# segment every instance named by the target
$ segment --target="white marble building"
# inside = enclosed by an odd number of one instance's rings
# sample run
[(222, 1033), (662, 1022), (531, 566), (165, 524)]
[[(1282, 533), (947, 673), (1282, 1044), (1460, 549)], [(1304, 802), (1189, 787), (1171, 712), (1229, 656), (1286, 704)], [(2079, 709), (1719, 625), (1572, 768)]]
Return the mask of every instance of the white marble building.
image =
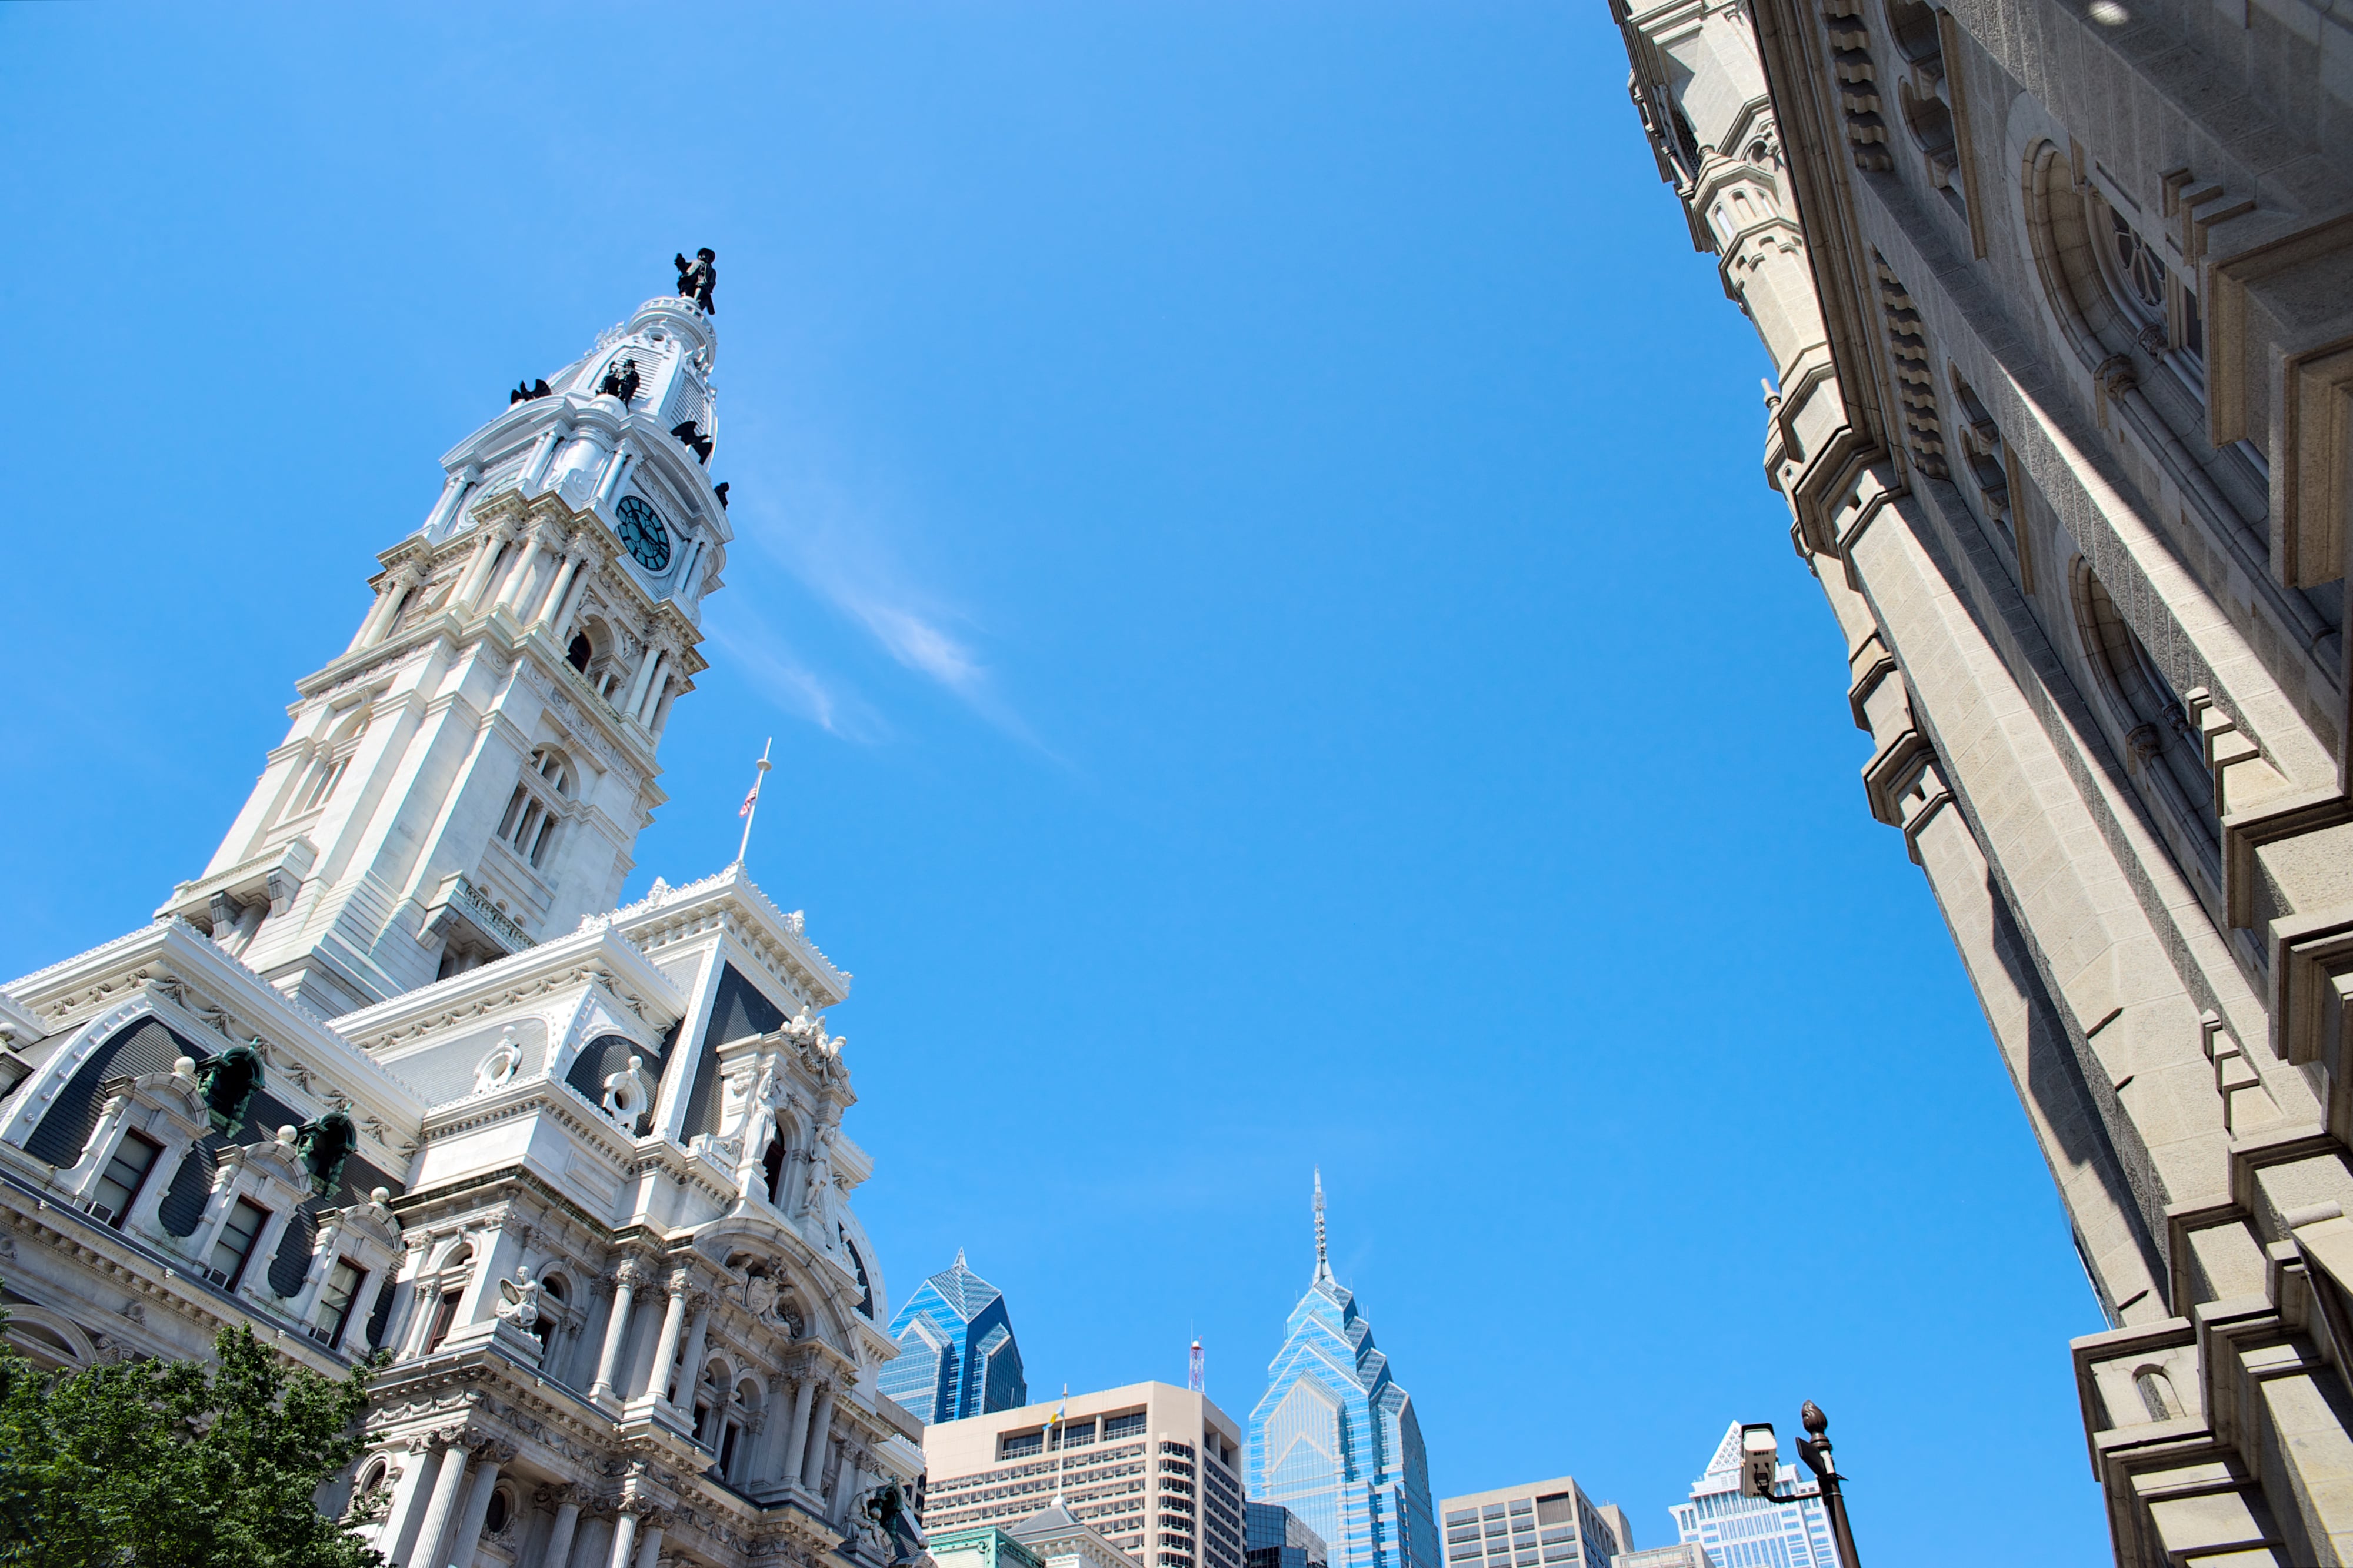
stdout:
[(204, 875), (178, 886), (150, 925), (0, 989), (0, 1267), (16, 1343), (51, 1365), (121, 1355), (203, 1356), (220, 1326), (245, 1321), (295, 1360), (332, 1374), (375, 1345), (392, 1353), (367, 1424), (367, 1453), (322, 1506), (378, 1493), (389, 1502), (375, 1540), (403, 1568), (639, 1568), (822, 1560), (855, 1533), (860, 1560), (891, 1554), (858, 1521), (868, 1495), (922, 1472), (921, 1426), (875, 1388), (890, 1343), (885, 1284), (849, 1197), (871, 1167), (841, 1122), (854, 1098), (840, 1041), (823, 1022), (849, 981), (737, 867), (613, 908), (654, 807), (662, 731), (700, 668), (700, 601), (719, 585), (731, 531), (705, 465), (714, 430), (712, 317), (687, 298), (657, 298), (446, 456), (447, 488), (418, 530), (381, 556), (374, 602), (350, 647), (298, 685), (290, 728)]
[[(1793, 552), (1822, 591), (1848, 652), (1850, 712), (1870, 738), (1863, 795), (1927, 877), (2049, 1163), (2106, 1327), (2073, 1344), (2090, 1455), (2122, 1563), (2333, 1568), (2353, 1558), (2353, 674), (2344, 621), (2353, 488), (2353, 18), (2341, 5), (2284, 0), (1611, 0), (1633, 68), (1630, 87), (1662, 176), (1773, 362), (1759, 442), (1766, 479), (1786, 500)], [(1966, 1369), (1968, 1346), (1936, 1347)]]

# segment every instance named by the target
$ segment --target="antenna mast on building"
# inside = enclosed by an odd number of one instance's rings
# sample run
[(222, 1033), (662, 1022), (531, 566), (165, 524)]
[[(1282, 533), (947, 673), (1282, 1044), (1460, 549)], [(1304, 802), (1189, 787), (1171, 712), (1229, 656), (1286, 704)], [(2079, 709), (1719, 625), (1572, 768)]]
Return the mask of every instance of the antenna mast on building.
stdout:
[(1188, 1391), (1200, 1394), (1204, 1388), (1204, 1354), (1201, 1342), (1197, 1338), (1191, 1341), (1188, 1369)]

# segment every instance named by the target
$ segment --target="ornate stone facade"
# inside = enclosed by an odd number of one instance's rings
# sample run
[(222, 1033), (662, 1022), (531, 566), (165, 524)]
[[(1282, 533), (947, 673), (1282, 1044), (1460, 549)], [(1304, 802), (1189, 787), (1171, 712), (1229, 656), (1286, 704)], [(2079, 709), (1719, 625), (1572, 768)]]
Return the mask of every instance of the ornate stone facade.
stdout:
[[(832, 1561), (846, 1532), (878, 1567), (891, 1557), (859, 1503), (922, 1472), (921, 1426), (878, 1391), (888, 1292), (849, 1197), (871, 1166), (842, 1126), (854, 1098), (843, 1047), (823, 1020), (849, 982), (736, 867), (614, 910), (636, 837), (659, 799), (656, 751), (673, 703), (699, 668), (699, 597), (716, 586), (728, 534), (702, 446), (670, 435), (686, 419), (711, 435), (712, 321), (688, 300), (659, 299), (448, 456), (448, 486), (421, 530), (383, 555), (375, 601), (350, 650), (299, 686), (291, 729), (206, 875), (179, 887), (151, 926), (0, 988), (0, 1255), (16, 1342), (51, 1365), (122, 1355), (203, 1356), (218, 1328), (243, 1321), (292, 1359), (332, 1374), (375, 1346), (387, 1352), (361, 1459), (322, 1505), (381, 1499), (375, 1544), (403, 1567), (630, 1568)], [(624, 357), (638, 373), (631, 400), (596, 391)]]
[(1848, 644), (1852, 717), (1873, 740), (1864, 793), (1930, 880), (2052, 1168), (2111, 1330), (2074, 1343), (2081, 1402), (2120, 1563), (2338, 1565), (2353, 1555), (2353, 1176), (2345, 1145), (2353, 1133), (2353, 805), (2344, 590), (2353, 443), (2353, 22), (2303, 0), (1612, 0), (1633, 65), (1631, 90), (1660, 168), (1778, 367), (1766, 404), (1765, 476), (1788, 503), (1794, 550), (1819, 582)]

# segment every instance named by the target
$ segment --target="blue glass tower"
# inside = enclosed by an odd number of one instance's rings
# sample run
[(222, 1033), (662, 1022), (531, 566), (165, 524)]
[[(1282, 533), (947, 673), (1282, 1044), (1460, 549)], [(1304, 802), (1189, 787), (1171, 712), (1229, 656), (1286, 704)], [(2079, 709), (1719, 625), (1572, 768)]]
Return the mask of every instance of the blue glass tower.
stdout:
[(1284, 1343), (1270, 1366), (1270, 1384), (1250, 1419), (1248, 1477), (1251, 1499), (1289, 1508), (1327, 1543), (1330, 1568), (1441, 1568), (1422, 1440), (1410, 1396), (1395, 1380), (1349, 1290), (1337, 1284), (1329, 1268), (1320, 1171), (1314, 1187), (1316, 1267), (1314, 1281), (1290, 1315)]
[(951, 1268), (925, 1280), (906, 1300), (889, 1326), (901, 1352), (879, 1371), (879, 1389), (928, 1426), (1020, 1406), (1028, 1403), (1023, 1363), (1002, 1293), (969, 1269), (961, 1247)]

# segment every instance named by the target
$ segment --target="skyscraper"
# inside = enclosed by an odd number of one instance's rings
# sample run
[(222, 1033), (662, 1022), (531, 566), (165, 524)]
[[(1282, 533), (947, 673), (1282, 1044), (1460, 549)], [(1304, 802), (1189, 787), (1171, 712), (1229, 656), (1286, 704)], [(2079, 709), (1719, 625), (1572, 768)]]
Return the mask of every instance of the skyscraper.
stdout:
[(1446, 1499), (1441, 1504), (1449, 1568), (1609, 1568), (1617, 1555), (1632, 1549), (1631, 1532), (1621, 1511), (1613, 1505), (1594, 1505), (1571, 1478), (1560, 1478)]
[(1019, 1406), (1029, 1402), (1023, 1365), (1002, 1292), (970, 1270), (961, 1247), (951, 1268), (927, 1279), (910, 1297), (889, 1326), (900, 1353), (879, 1373), (880, 1389), (927, 1426)]
[[(1671, 1510), (1683, 1542), (1702, 1545), (1719, 1568), (1840, 1568), (1826, 1512), (1810, 1477), (1805, 1484), (1806, 1496), (1792, 1503), (1742, 1496), (1740, 1486), (1741, 1426), (1732, 1422), (1702, 1476), (1691, 1487), (1690, 1500)], [(1777, 1470), (1776, 1496), (1788, 1497), (1799, 1491), (1797, 1467), (1783, 1465)]]
[(1269, 1385), (1250, 1417), (1249, 1458), (1250, 1492), (1254, 1500), (1281, 1503), (1300, 1516), (1327, 1544), (1332, 1568), (1439, 1568), (1440, 1557), (1421, 1436), (1410, 1396), (1396, 1381), (1350, 1291), (1337, 1283), (1329, 1268), (1320, 1169), (1314, 1185), (1316, 1264), (1311, 1286), (1290, 1314), (1284, 1342), (1271, 1364)]

